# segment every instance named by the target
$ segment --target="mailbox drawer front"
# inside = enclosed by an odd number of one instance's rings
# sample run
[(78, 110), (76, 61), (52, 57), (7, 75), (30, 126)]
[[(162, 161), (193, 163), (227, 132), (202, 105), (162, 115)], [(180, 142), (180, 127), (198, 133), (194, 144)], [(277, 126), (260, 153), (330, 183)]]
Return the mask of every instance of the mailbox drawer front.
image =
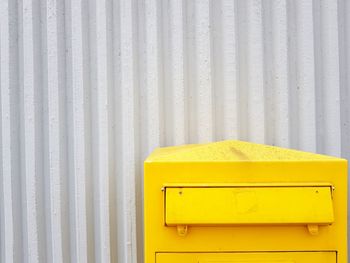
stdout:
[(268, 253), (157, 253), (156, 259), (156, 263), (227, 263), (312, 263), (336, 263), (336, 252), (272, 252)]
[(165, 222), (167, 226), (176, 225), (209, 225), (232, 224), (331, 224), (334, 220), (332, 197), (332, 189), (328, 186), (292, 186), (290, 187), (170, 187), (165, 189)]

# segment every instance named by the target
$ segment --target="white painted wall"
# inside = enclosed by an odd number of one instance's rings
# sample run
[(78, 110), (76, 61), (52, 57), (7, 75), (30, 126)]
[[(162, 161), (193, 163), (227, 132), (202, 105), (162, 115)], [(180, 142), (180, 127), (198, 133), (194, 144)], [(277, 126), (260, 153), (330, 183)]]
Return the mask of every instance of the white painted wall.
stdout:
[(227, 139), (239, 139), (346, 157), (350, 158), (350, 2), (345, 0), (214, 0), (0, 0), (0, 84), (1, 90), (0, 155), (0, 262), (106, 262), (131, 263), (142, 262), (142, 161), (157, 146), (213, 141)]

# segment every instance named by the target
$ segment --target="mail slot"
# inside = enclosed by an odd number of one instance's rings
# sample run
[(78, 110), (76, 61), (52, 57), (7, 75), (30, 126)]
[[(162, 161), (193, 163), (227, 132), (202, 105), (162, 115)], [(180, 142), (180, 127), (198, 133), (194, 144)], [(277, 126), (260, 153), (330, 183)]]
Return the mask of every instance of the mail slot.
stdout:
[(175, 262), (194, 263), (265, 263), (269, 262), (280, 263), (304, 263), (308, 262), (329, 263), (347, 263), (347, 163), (344, 159), (270, 146), (238, 141), (225, 141), (215, 143), (169, 147), (156, 149), (145, 161), (144, 170), (144, 231), (145, 263), (171, 263)]
[(209, 225), (252, 224), (316, 224), (320, 225), (331, 224), (334, 220), (332, 198), (332, 190), (331, 186), (267, 186), (248, 185), (233, 187), (234, 186), (220, 187), (211, 186), (203, 187), (165, 187), (165, 224), (169, 226), (174, 225)]
[(158, 253), (156, 257), (158, 263), (272, 263), (296, 263), (294, 262), (303, 263), (321, 263), (336, 262), (336, 252), (283, 252), (281, 253)]

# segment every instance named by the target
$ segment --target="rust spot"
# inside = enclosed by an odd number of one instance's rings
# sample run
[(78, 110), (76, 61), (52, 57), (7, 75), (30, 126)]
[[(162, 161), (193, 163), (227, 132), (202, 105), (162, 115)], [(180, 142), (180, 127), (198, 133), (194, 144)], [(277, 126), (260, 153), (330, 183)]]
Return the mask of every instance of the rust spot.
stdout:
[(239, 159), (244, 160), (249, 160), (248, 156), (243, 153), (243, 152), (239, 150), (234, 147), (230, 147), (231, 152), (236, 155)]

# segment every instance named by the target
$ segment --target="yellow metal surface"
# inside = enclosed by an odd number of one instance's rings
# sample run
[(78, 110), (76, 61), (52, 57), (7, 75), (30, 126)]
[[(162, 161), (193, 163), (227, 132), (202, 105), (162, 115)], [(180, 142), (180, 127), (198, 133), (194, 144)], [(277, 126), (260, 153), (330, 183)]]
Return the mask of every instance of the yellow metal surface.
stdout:
[(336, 263), (336, 252), (284, 252), (282, 253), (158, 253), (156, 259), (156, 263)]
[(166, 188), (165, 193), (165, 223), (170, 226), (173, 225), (209, 225), (232, 224), (324, 224), (331, 224), (334, 220), (333, 211), (333, 207), (330, 187), (257, 187), (253, 185), (250, 187), (204, 187), (198, 188), (181, 187), (175, 188)]
[(317, 160), (336, 160), (337, 158), (329, 156), (311, 153), (271, 146), (240, 141), (222, 141), (224, 142), (219, 142), (207, 144), (200, 144), (177, 146), (157, 149), (148, 157), (147, 161), (152, 162), (192, 162), (235, 161), (294, 161)]
[[(176, 262), (215, 263), (219, 262), (234, 263), (246, 262), (255, 263), (267, 262), (282, 263), (322, 262), (333, 263), (337, 254), (337, 263), (347, 263), (347, 161), (343, 159), (245, 142), (227, 141), (217, 143), (163, 148), (155, 150), (145, 162), (144, 169), (144, 239), (145, 263), (171, 263)], [(245, 213), (243, 219), (263, 221), (255, 210), (254, 201), (265, 207), (260, 213), (277, 221), (273, 215), (282, 215), (289, 220), (303, 215), (308, 217), (307, 222), (311, 217), (320, 218), (330, 224), (318, 226), (320, 221), (316, 224), (272, 224), (202, 224), (203, 220), (223, 220), (226, 216), (222, 213), (227, 209), (227, 213), (233, 215), (233, 208)], [(179, 188), (190, 188), (192, 197), (183, 207), (189, 212), (182, 215), (189, 219), (202, 222), (198, 224), (180, 225), (174, 221), (166, 225), (167, 196), (171, 187), (174, 195)], [(286, 192), (278, 193), (273, 191), (266, 194), (243, 194), (236, 204), (228, 202), (231, 188), (241, 188), (253, 190), (262, 187), (268, 188), (272, 185), (291, 189), (290, 196)], [(203, 197), (197, 188), (214, 188), (215, 195), (211, 192)], [(291, 256), (273, 258), (269, 256), (253, 257), (266, 251), (274, 255), (291, 255)], [(320, 187), (318, 197), (310, 191)], [(305, 188), (302, 193), (297, 193), (296, 189), (303, 185)], [(224, 193), (215, 188), (228, 188), (228, 192)], [(286, 205), (273, 207), (274, 202), (282, 203)], [(247, 217), (248, 213), (257, 213), (254, 217)], [(330, 196), (330, 186), (334, 186), (334, 190)], [(290, 211), (297, 211), (297, 215), (293, 216)], [(292, 252), (297, 254), (292, 258)], [(332, 206), (333, 218), (330, 211)], [(242, 253), (242, 257), (235, 256)], [(317, 201), (312, 203), (309, 199)], [(261, 195), (265, 201), (261, 201)]]

